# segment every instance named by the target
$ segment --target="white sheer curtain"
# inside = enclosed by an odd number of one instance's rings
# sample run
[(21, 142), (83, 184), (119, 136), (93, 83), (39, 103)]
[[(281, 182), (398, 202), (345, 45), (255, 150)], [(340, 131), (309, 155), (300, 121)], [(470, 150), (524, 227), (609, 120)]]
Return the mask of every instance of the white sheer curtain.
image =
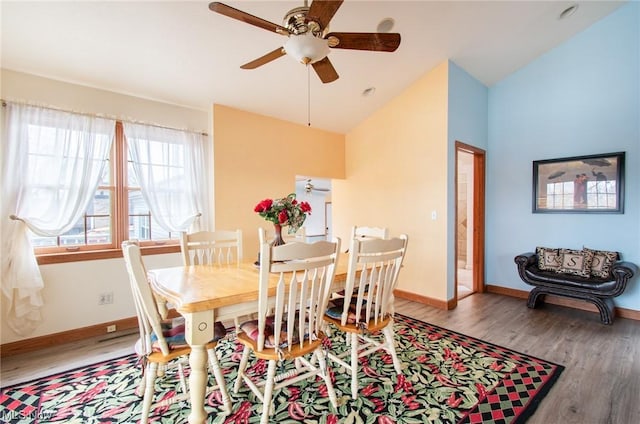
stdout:
[(27, 232), (27, 228), (41, 236), (56, 236), (69, 231), (85, 211), (95, 192), (105, 165), (107, 164), (115, 130), (115, 120), (82, 115), (22, 104), (6, 103), (4, 124), (1, 162), (2, 188), (2, 201), (0, 218), (2, 242), (1, 249), (1, 266), (3, 307), (9, 327), (19, 335), (26, 335), (32, 332), (41, 320), (42, 294), (43, 282)]
[(210, 207), (211, 179), (209, 172), (206, 136), (196, 133), (141, 124), (124, 123), (124, 131), (132, 161), (132, 167), (141, 189), (142, 194), (150, 209), (151, 214), (162, 228), (167, 231), (176, 232), (194, 230), (207, 230), (209, 226)]

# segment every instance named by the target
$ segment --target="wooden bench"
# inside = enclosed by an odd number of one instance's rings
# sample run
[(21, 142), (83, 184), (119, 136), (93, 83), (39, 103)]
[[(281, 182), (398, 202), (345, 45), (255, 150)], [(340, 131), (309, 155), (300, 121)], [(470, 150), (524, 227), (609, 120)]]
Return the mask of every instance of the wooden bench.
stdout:
[(535, 287), (528, 296), (527, 306), (533, 309), (544, 299), (544, 295), (549, 294), (587, 301), (593, 303), (598, 308), (602, 323), (609, 325), (613, 323), (614, 313), (614, 307), (613, 298), (623, 293), (629, 280), (637, 273), (637, 266), (633, 263), (619, 260), (612, 264), (610, 278), (585, 277), (552, 271), (538, 269), (538, 255), (533, 252), (527, 252), (516, 256), (514, 260), (517, 265), (519, 276), (526, 283)]

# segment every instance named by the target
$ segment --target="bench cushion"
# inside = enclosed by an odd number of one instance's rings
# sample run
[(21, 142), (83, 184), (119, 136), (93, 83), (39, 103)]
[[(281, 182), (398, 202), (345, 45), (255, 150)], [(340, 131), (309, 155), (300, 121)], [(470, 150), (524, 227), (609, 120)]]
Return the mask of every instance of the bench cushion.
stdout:
[(591, 276), (591, 267), (594, 255), (592, 251), (568, 249), (562, 248), (559, 252), (561, 259), (561, 265), (557, 272), (569, 274), (587, 278)]
[(612, 265), (616, 262), (619, 256), (617, 252), (609, 251), (594, 250), (584, 247), (583, 250), (585, 251), (589, 251), (593, 253), (593, 258), (591, 268), (591, 275), (601, 278), (607, 279), (611, 278), (611, 269)]
[(538, 268), (541, 270), (546, 270), (559, 271), (561, 264), (561, 259), (558, 248), (536, 247), (536, 251), (538, 259)]

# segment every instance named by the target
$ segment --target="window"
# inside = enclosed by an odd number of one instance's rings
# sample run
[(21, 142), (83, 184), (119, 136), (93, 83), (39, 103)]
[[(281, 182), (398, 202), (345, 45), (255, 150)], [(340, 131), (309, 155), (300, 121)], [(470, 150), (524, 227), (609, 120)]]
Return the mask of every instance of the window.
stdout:
[[(127, 146), (121, 122), (116, 122), (115, 135), (108, 167), (104, 168), (98, 187), (83, 215), (69, 231), (56, 237), (42, 237), (30, 231), (30, 236), (37, 253), (47, 253), (116, 249), (124, 239), (139, 239), (142, 245), (161, 245), (175, 243), (179, 236), (177, 232), (164, 231), (154, 217), (143, 195), (132, 165), (131, 153)], [(30, 137), (30, 166), (41, 166), (43, 161), (39, 159), (44, 151), (41, 140)], [(163, 143), (150, 143), (149, 151), (155, 162), (154, 166), (163, 167), (162, 159), (167, 157)], [(123, 221), (116, 218), (121, 216), (126, 217)], [(32, 134), (39, 134), (35, 130)], [(121, 197), (118, 193), (125, 193)]]
[(35, 249), (39, 264), (120, 256), (120, 245), (125, 239), (137, 238), (146, 249), (154, 245), (154, 251), (160, 253), (178, 250), (177, 239), (180, 231), (209, 229), (203, 216), (208, 217), (211, 192), (210, 163), (206, 135), (186, 131), (128, 122), (34, 106), (7, 102), (4, 110), (7, 124), (3, 130), (2, 161), (3, 187), (3, 214), (24, 222), (26, 226), (7, 225), (18, 237), (26, 231)]
[[(64, 251), (70, 251), (79, 250), (79, 246), (92, 246), (99, 245), (103, 248), (112, 246), (112, 204), (113, 194), (109, 186), (110, 172), (106, 167), (100, 179), (100, 184), (88, 207), (81, 218), (76, 222), (72, 229), (61, 235), (53, 237), (40, 236), (29, 230), (30, 241), (38, 253), (51, 253), (57, 250)], [(33, 157), (40, 154), (31, 154), (30, 163), (37, 164)]]

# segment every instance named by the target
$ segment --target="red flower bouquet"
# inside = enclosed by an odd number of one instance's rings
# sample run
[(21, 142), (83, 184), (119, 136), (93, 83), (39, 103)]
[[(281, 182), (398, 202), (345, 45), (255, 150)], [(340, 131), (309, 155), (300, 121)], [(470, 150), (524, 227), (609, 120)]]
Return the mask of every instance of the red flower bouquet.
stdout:
[(288, 232), (291, 234), (295, 233), (303, 224), (307, 215), (311, 213), (311, 207), (307, 201), (298, 202), (294, 192), (285, 197), (278, 199), (264, 199), (255, 206), (254, 211), (266, 220), (280, 226), (289, 226)]

